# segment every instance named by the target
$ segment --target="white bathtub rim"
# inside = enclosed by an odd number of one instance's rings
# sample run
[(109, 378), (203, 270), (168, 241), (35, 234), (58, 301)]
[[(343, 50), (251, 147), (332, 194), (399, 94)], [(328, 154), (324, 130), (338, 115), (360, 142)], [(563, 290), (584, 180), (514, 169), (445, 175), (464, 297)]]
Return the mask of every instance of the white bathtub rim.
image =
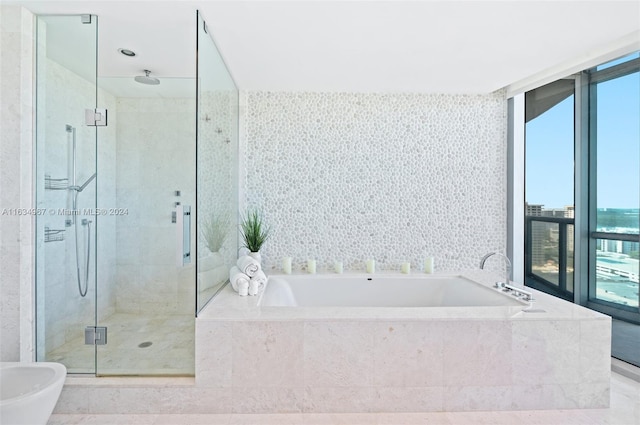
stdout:
[[(461, 273), (451, 274), (401, 274), (397, 273), (363, 274), (305, 274), (271, 275), (264, 289), (258, 296), (257, 306), (262, 308), (273, 307), (297, 308), (304, 307), (317, 308), (321, 307), (338, 308), (415, 308), (454, 308), (458, 307), (471, 308), (497, 307), (501, 308), (510, 307), (509, 311), (513, 313), (532, 308), (532, 303), (509, 295), (500, 290)], [(365, 279), (377, 283), (381, 281), (390, 280), (392, 284), (401, 280), (410, 282), (408, 286), (402, 288), (406, 290), (415, 284), (410, 281), (415, 281), (416, 288), (423, 289), (431, 280), (436, 281), (458, 280), (467, 282), (473, 286), (483, 287), (489, 291), (485, 292), (490, 298), (494, 297), (507, 303), (503, 305), (490, 304), (486, 305), (451, 305), (447, 304), (439, 305), (411, 306), (391, 306), (387, 305), (379, 306), (335, 305), (306, 305), (285, 306), (264, 304), (264, 298), (270, 283), (288, 280), (292, 278), (298, 282), (302, 281), (306, 285), (306, 281), (321, 280), (325, 279), (332, 280), (352, 280), (362, 284)], [(292, 297), (298, 292), (294, 290)]]
[[(227, 285), (198, 315), (197, 320), (232, 321), (262, 321), (266, 320), (289, 321), (361, 320), (365, 321), (378, 320), (411, 320), (415, 321), (430, 320), (546, 320), (552, 319), (561, 320), (587, 319), (600, 321), (609, 320), (607, 316), (579, 305), (571, 303), (527, 286), (526, 291), (533, 293), (534, 301), (530, 309), (533, 313), (524, 313), (522, 308), (490, 307), (430, 307), (426, 308), (402, 307), (356, 307), (350, 308), (338, 307), (260, 307), (257, 302), (262, 295), (241, 297)], [(359, 273), (321, 273), (315, 274), (295, 273), (291, 275), (270, 273), (269, 277), (280, 277), (285, 279), (289, 276), (304, 277), (309, 279), (333, 276), (337, 278), (346, 277), (372, 277), (379, 276), (421, 278), (428, 276), (438, 277), (461, 276), (491, 288), (500, 277), (491, 272), (474, 269), (454, 273), (440, 272), (429, 275), (422, 273), (413, 273), (409, 275), (384, 271), (373, 274)], [(510, 282), (513, 286), (525, 288), (522, 284)]]

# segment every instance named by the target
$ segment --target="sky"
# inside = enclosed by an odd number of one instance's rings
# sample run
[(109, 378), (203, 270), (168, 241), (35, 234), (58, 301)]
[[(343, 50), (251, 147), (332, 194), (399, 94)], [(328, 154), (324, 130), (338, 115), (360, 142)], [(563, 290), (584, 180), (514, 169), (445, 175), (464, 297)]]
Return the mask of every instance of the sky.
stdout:
[[(597, 102), (598, 130), (597, 167), (598, 171), (597, 200), (598, 208), (640, 208), (640, 73), (636, 73), (598, 84)], [(574, 202), (573, 193), (574, 155), (573, 142), (573, 107), (574, 97), (572, 96), (530, 122), (526, 126), (526, 201), (530, 204), (543, 204), (547, 208), (561, 208)]]

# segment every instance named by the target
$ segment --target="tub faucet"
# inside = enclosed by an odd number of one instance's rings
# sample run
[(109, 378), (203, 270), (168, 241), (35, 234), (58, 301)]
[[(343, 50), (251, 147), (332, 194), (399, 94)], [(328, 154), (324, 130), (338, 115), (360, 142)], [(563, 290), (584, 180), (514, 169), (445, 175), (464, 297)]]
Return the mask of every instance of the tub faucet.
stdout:
[(490, 252), (482, 257), (480, 264), (480, 269), (484, 269), (484, 266), (487, 259), (494, 255), (502, 256), (505, 260), (506, 264), (506, 274), (504, 282), (496, 282), (496, 287), (503, 287), (509, 283), (509, 278), (512, 266), (508, 256), (499, 252)]

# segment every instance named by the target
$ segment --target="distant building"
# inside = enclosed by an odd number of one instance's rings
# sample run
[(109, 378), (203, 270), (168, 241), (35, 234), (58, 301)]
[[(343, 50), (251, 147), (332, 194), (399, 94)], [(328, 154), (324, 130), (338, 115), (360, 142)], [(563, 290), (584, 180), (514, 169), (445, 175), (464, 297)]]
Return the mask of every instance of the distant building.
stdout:
[(575, 208), (573, 205), (569, 205), (564, 207), (565, 214), (564, 217), (569, 218), (575, 218)]
[(638, 251), (638, 242), (622, 241), (618, 240), (614, 240), (600, 239), (597, 244), (596, 249), (606, 252), (613, 253), (624, 254), (628, 255), (631, 251)]
[[(574, 252), (574, 236), (575, 228), (576, 227), (572, 226), (567, 228), (567, 252)], [(575, 217), (575, 207), (572, 205), (568, 205), (564, 207), (565, 214), (564, 217), (574, 219)], [(573, 264), (573, 259), (571, 259), (571, 263)]]
[(542, 216), (543, 206), (545, 205), (541, 204), (531, 204), (525, 203), (526, 209), (526, 215), (529, 216)]
[[(543, 265), (546, 261), (544, 254), (544, 246), (547, 241), (557, 245), (559, 238), (559, 225), (554, 223), (534, 222), (531, 229), (531, 255), (532, 265)], [(531, 204), (525, 203), (526, 216), (562, 218), (574, 218), (575, 210), (573, 205), (568, 205), (561, 208), (555, 208), (545, 209), (543, 204)], [(574, 227), (567, 227), (567, 248), (568, 252), (573, 252), (574, 248)]]

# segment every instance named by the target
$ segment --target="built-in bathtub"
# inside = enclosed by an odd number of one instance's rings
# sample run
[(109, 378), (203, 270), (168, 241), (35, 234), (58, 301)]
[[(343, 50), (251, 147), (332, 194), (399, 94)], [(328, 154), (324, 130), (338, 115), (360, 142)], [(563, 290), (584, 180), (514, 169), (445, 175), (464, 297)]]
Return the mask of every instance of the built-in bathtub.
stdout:
[(520, 311), (529, 304), (499, 289), (489, 287), (459, 275), (343, 275), (305, 275), (272, 276), (258, 301), (258, 306), (265, 307), (291, 306), (304, 307), (445, 307), (514, 307), (513, 312)]
[[(61, 395), (57, 413), (241, 413), (294, 412), (392, 412), (598, 408), (609, 406), (611, 318), (526, 287), (535, 296), (531, 305), (492, 287), (497, 276), (481, 271), (447, 275), (437, 274), (309, 275), (271, 276), (263, 295), (240, 297), (227, 285), (196, 318), (196, 382), (189, 378), (72, 378)], [(290, 288), (298, 305), (267, 300), (274, 294), (280, 294), (284, 281)], [(345, 305), (337, 302), (348, 294), (352, 299)], [(363, 305), (363, 300), (377, 300), (383, 304)], [(440, 298), (438, 303), (424, 302), (428, 299)]]
[(384, 412), (598, 408), (609, 406), (610, 352), (610, 317), (528, 288), (535, 298), (531, 304), (502, 293), (493, 287), (497, 276), (479, 271), (450, 276), (417, 274), (301, 275), (272, 276), (262, 296), (240, 297), (228, 286), (202, 311), (196, 321), (196, 387), (206, 391), (220, 391), (229, 396), (227, 411), (238, 412)]

